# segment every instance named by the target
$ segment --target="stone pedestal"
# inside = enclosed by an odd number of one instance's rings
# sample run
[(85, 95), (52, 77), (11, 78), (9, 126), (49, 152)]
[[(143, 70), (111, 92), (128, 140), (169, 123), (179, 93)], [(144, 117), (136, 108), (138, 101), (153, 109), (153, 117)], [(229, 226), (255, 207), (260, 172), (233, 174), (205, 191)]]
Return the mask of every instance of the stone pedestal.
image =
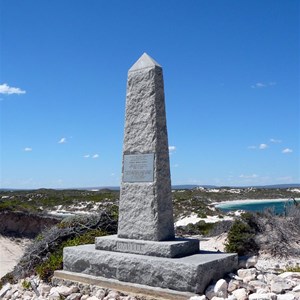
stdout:
[(115, 235), (116, 236), (111, 236), (97, 237), (95, 241), (95, 249), (108, 251), (137, 254), (151, 256), (161, 257), (176, 258), (186, 256), (197, 253), (199, 250), (199, 240), (195, 239), (190, 239), (176, 238), (171, 241), (151, 241), (141, 240), (125, 239), (119, 238)]
[(95, 250), (95, 245), (85, 245), (81, 246), (64, 248), (64, 270), (69, 272), (80, 273), (114, 279), (123, 282), (136, 283), (155, 287), (166, 288), (179, 291), (183, 291), (195, 293), (203, 293), (204, 290), (211, 281), (221, 278), (227, 273), (237, 268), (237, 256), (233, 254), (199, 252), (196, 254), (180, 258), (171, 258), (150, 256), (99, 250)]

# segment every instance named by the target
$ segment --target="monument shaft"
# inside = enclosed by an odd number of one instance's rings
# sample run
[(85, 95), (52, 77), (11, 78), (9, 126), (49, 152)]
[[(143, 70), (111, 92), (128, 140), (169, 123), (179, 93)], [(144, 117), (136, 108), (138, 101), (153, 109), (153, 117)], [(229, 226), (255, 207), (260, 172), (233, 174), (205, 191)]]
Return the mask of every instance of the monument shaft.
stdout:
[(139, 60), (132, 67), (128, 73), (125, 124), (123, 151), (122, 179), (120, 196), (118, 238), (138, 239), (158, 241), (174, 239), (174, 228), (170, 173), (168, 142), (165, 107), (163, 76), (162, 67), (146, 54), (143, 54)]

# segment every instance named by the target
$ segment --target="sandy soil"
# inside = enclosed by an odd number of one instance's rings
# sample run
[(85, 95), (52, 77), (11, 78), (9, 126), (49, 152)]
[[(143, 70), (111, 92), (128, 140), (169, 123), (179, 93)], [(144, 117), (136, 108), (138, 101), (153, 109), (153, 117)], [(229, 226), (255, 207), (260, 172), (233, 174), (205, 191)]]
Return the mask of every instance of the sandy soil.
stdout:
[(0, 278), (4, 276), (7, 273), (11, 271), (18, 262), (21, 257), (23, 254), (26, 247), (26, 246), (32, 241), (28, 239), (14, 238), (5, 237), (0, 235)]

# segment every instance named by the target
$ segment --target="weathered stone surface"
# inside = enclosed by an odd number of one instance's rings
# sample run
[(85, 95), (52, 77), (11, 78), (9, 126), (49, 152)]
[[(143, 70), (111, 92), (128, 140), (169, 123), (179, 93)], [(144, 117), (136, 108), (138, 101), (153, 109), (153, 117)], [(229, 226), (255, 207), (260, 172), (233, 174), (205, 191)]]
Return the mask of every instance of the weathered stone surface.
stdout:
[[(175, 239), (174, 228), (169, 161), (168, 139), (167, 132), (162, 68), (151, 58), (147, 54), (143, 54), (128, 72), (125, 126), (123, 149), (123, 169), (122, 167), (123, 178), (121, 186), (119, 210), (118, 237), (132, 239), (138, 239), (158, 241)], [(130, 182), (126, 182), (124, 174), (127, 174), (124, 165), (125, 156), (132, 155), (138, 155), (142, 159), (144, 154), (154, 154), (153, 170), (149, 170), (149, 166), (146, 171), (151, 173), (152, 179), (147, 182), (139, 182), (139, 177), (142, 177), (141, 172), (135, 173), (134, 172), (130, 176), (137, 179)], [(140, 169), (141, 164), (137, 163), (132, 169)]]
[(67, 296), (66, 300), (80, 300), (81, 298), (81, 293), (74, 293), (70, 294), (69, 296)]
[(98, 250), (95, 250), (94, 245), (83, 245), (81, 246), (64, 248), (64, 270), (67, 271), (111, 278), (121, 281), (132, 282), (140, 284), (196, 293), (201, 293), (211, 280), (216, 280), (237, 267), (237, 256), (234, 254), (207, 254), (202, 253), (180, 258), (168, 258), (156, 257)]
[(277, 295), (277, 300), (294, 300), (295, 298), (295, 296), (293, 294), (289, 293), (287, 294)]
[(228, 285), (226, 281), (227, 280), (222, 279), (219, 279), (216, 283), (214, 287), (214, 291), (217, 297), (227, 298), (228, 295), (227, 290)]
[(268, 287), (267, 286), (266, 283), (263, 282), (259, 280), (253, 280), (249, 282), (249, 285), (253, 286), (255, 289), (264, 288)]
[(274, 299), (274, 294), (269, 293), (263, 294), (254, 293), (249, 295), (249, 300), (276, 300), (276, 294), (275, 297)]
[(0, 298), (2, 297), (12, 288), (10, 283), (6, 283), (2, 288), (0, 291)]
[(300, 284), (298, 285), (293, 288), (293, 292), (300, 292)]
[(237, 273), (240, 278), (244, 278), (253, 276), (253, 275), (255, 276), (257, 272), (255, 268), (252, 268), (248, 269), (239, 269)]
[(293, 285), (292, 283), (279, 278), (276, 280), (271, 282), (271, 292), (277, 293), (279, 294), (286, 290), (292, 289)]
[(205, 295), (205, 296), (210, 300), (217, 295), (215, 293), (214, 290), (214, 285), (210, 285), (206, 288)]
[(200, 295), (202, 296), (194, 296), (189, 298), (189, 300), (206, 300), (206, 296), (204, 295)]
[(240, 284), (238, 280), (235, 280), (233, 279), (229, 281), (227, 290), (229, 291), (227, 292), (231, 292), (237, 289), (238, 289)]
[(112, 251), (116, 252), (131, 253), (153, 256), (174, 258), (175, 257), (181, 257), (193, 254), (199, 252), (199, 240), (195, 239), (189, 239), (177, 238), (172, 241), (149, 241), (143, 240), (121, 239), (116, 236), (118, 235), (114, 235), (110, 236), (98, 237), (95, 240), (95, 248), (98, 250)]
[(245, 300), (249, 297), (248, 296), (247, 292), (245, 288), (241, 288), (239, 289), (235, 290), (231, 293), (236, 297), (237, 300)]

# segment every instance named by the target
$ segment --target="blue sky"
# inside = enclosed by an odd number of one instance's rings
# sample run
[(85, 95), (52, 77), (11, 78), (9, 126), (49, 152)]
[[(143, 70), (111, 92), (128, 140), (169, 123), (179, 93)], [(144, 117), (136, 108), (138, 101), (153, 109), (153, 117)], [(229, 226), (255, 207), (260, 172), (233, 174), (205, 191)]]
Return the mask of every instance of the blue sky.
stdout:
[(62, 0), (1, 0), (0, 31), (0, 97), (1, 169), (0, 184), (1, 188), (80, 187), (116, 185), (120, 183), (127, 71), (145, 51), (163, 66), (171, 164), (172, 184), (255, 185), (300, 182), (300, 163), (299, 50), (299, 1), (269, 0), (226, 1), (192, 0), (186, 1), (124, 0)]

